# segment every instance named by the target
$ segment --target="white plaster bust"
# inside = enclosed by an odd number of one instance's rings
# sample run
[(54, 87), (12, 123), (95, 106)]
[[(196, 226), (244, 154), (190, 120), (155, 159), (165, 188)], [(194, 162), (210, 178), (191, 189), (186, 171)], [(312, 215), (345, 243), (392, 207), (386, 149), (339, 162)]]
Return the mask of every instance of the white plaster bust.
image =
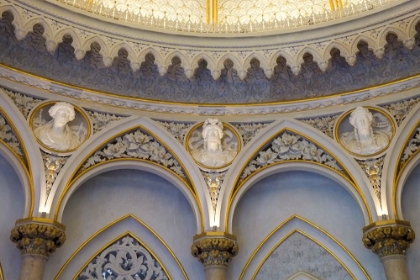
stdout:
[(198, 149), (191, 152), (194, 159), (204, 165), (210, 167), (220, 167), (232, 161), (236, 155), (237, 151), (228, 147), (222, 147), (223, 130), (223, 126), (222, 122), (217, 119), (208, 119), (203, 123), (202, 136), (204, 141), (202, 149)]
[(351, 114), (349, 120), (350, 124), (355, 128), (352, 132), (347, 132), (340, 135), (340, 140), (344, 147), (350, 151), (356, 153), (356, 154), (367, 155), (375, 153), (381, 150), (387, 146), (392, 136), (392, 128), (388, 119), (380, 114), (376, 114), (378, 118), (382, 118), (382, 122), (374, 122), (374, 118), (371, 112), (367, 109), (359, 106)]
[(34, 129), (34, 133), (38, 140), (42, 142), (46, 146), (54, 150), (60, 151), (64, 151), (71, 150), (79, 146), (81, 142), (79, 138), (70, 128), (67, 123), (75, 118), (75, 111), (73, 105), (65, 102), (58, 102), (49, 109), (49, 114), (52, 118), (52, 120)]

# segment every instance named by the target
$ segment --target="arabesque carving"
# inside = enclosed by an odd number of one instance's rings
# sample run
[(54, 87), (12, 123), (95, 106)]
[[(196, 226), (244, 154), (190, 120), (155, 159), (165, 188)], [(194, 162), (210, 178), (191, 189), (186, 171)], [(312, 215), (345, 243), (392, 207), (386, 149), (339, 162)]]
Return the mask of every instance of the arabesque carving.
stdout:
[(395, 226), (389, 226), (379, 227), (365, 233), (363, 237), (363, 242), (366, 248), (371, 250), (381, 258), (391, 255), (405, 255), (406, 251), (415, 238), (415, 234), (412, 228), (407, 226), (393, 225)]
[(241, 135), (244, 146), (256, 136), (260, 130), (268, 126), (271, 122), (265, 122), (263, 123), (231, 123), (239, 132)]
[(45, 205), (47, 202), (53, 185), (59, 173), (69, 157), (63, 157), (51, 155), (41, 151), (42, 156), (44, 164), (46, 184), (46, 194)]
[(154, 162), (172, 171), (180, 177), (186, 179), (185, 173), (180, 164), (171, 153), (168, 152), (167, 149), (152, 136), (144, 132), (140, 129), (123, 135), (116, 138), (101, 149), (95, 152), (92, 156), (88, 158), (79, 171), (80, 172), (88, 168), (98, 164), (112, 159), (125, 158), (136, 158)]
[(22, 148), (16, 135), (12, 128), (7, 122), (5, 118), (0, 114), (0, 140), (4, 143), (21, 158), (25, 157), (24, 156), (22, 150)]
[(303, 137), (302, 136), (293, 134), (286, 131), (277, 137), (266, 147), (261, 151), (258, 154), (255, 158), (251, 160), (240, 176), (240, 180), (242, 181), (263, 167), (280, 162), (284, 162), (290, 160), (295, 160), (313, 162), (325, 165), (347, 176), (344, 171), (344, 170), (335, 159), (324, 150)]
[(185, 137), (188, 131), (194, 124), (192, 123), (186, 123), (172, 122), (160, 121), (156, 121), (160, 124), (165, 127), (165, 129), (171, 133), (181, 144), (184, 144)]
[(317, 129), (321, 131), (325, 134), (331, 138), (333, 138), (334, 125), (339, 116), (340, 115), (336, 115), (334, 116), (330, 116), (322, 117), (311, 119), (303, 119), (299, 121), (301, 121), (308, 124)]
[(191, 248), (191, 252), (193, 256), (199, 260), (206, 267), (215, 265), (218, 266), (226, 266), (229, 264), (233, 257), (237, 255), (239, 248), (236, 240), (224, 237), (205, 237), (207, 238), (200, 239), (194, 242)]
[(222, 183), (223, 183), (225, 175), (227, 171), (219, 172), (212, 171), (208, 172), (202, 171), (201, 172), (205, 181), (207, 185), (207, 188), (209, 192), (212, 204), (212, 209), (215, 216), (218, 201), (219, 199), (219, 195)]
[(53, 225), (40, 224), (34, 223), (18, 225), (12, 229), (10, 238), (12, 242), (16, 243), (16, 247), (20, 250), (22, 254), (35, 254), (42, 255), (48, 257), (52, 253), (58, 248), (62, 246), (66, 239), (65, 232), (57, 227)]
[(420, 148), (420, 127), (417, 127), (413, 135), (404, 148), (402, 156), (400, 159), (399, 165), (399, 169), (413, 156), (415, 155)]
[(25, 118), (27, 118), (30, 112), (35, 105), (42, 101), (43, 100), (34, 97), (23, 94), (4, 88), (0, 87), (12, 100), (21, 112)]
[(375, 159), (368, 160), (362, 161), (364, 160), (356, 160), (362, 168), (363, 170), (366, 174), (372, 186), (379, 201), (381, 200), (381, 188), (382, 170), (384, 162), (384, 157), (386, 156), (384, 155), (380, 157)]
[(151, 253), (151, 252), (130, 235), (126, 235), (105, 249), (90, 262), (77, 277), (78, 280), (98, 279), (98, 277), (109, 279), (139, 279), (162, 280), (168, 280), (169, 278), (159, 262)]
[(108, 126), (109, 125), (115, 122), (123, 119), (127, 117), (124, 116), (116, 115), (115, 114), (103, 113), (95, 111), (86, 110), (92, 121), (92, 125), (93, 131), (94, 134), (102, 130)]
[(386, 105), (380, 106), (382, 107), (389, 111), (393, 116), (398, 126), (403, 122), (408, 114), (411, 110), (420, 100), (420, 98), (410, 98), (412, 99), (405, 100), (398, 102)]

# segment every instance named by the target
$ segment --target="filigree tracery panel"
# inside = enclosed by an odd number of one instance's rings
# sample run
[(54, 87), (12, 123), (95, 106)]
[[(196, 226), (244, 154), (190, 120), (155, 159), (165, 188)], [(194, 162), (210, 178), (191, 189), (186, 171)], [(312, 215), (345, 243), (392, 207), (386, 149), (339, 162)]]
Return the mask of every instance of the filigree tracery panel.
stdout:
[(82, 272), (78, 275), (77, 280), (100, 279), (131, 280), (166, 280), (170, 279), (158, 260), (137, 240), (129, 235), (125, 235), (113, 244), (105, 249), (86, 265)]

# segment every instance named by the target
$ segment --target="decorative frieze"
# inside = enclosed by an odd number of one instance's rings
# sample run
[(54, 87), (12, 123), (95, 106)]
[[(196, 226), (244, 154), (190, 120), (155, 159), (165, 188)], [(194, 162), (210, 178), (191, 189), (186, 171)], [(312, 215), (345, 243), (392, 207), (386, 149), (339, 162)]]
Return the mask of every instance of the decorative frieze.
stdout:
[(90, 117), (92, 124), (93, 132), (94, 134), (100, 131), (105, 128), (109, 125), (115, 122), (123, 119), (127, 117), (126, 116), (116, 115), (115, 114), (103, 113), (95, 111), (86, 110), (86, 111)]
[(158, 123), (164, 127), (169, 132), (182, 144), (184, 144), (185, 137), (188, 131), (194, 124), (195, 123), (189, 123), (171, 122), (161, 121), (157, 121)]
[(335, 123), (339, 116), (340, 115), (336, 115), (334, 116), (328, 116), (311, 119), (303, 119), (299, 121), (301, 121), (308, 124), (317, 129), (321, 131), (325, 134), (331, 138), (334, 138), (333, 134), (334, 130)]
[(5, 117), (4, 118), (0, 112), (0, 140), (6, 145), (21, 158), (23, 159), (24, 156), (21, 145), (16, 134), (12, 128), (8, 123)]
[(47, 257), (52, 253), (58, 248), (62, 246), (66, 239), (63, 225), (58, 226), (57, 223), (48, 224), (44, 223), (31, 222), (16, 225), (12, 230), (10, 238), (12, 242), (16, 243), (17, 248), (21, 251), (22, 254), (34, 254), (41, 255)]
[(410, 223), (403, 221), (387, 221), (388, 225), (381, 226), (379, 221), (378, 223), (372, 227), (364, 228), (363, 242), (366, 248), (371, 250), (381, 258), (392, 255), (405, 255), (406, 251), (415, 238), (415, 233), (411, 227)]
[(116, 138), (104, 147), (97, 151), (91, 156), (90, 156), (82, 166), (79, 172), (95, 165), (109, 160), (122, 158), (129, 159), (129, 158), (140, 159), (153, 162), (171, 170), (181, 178), (186, 179), (186, 174), (180, 164), (172, 154), (167, 151), (167, 149), (152, 136), (139, 129), (137, 130), (123, 135)]
[(256, 134), (262, 129), (263, 129), (268, 126), (271, 122), (266, 122), (262, 123), (231, 123), (239, 132), (241, 135), (243, 143), (244, 146), (255, 137)]
[(239, 249), (238, 245), (234, 236), (219, 232), (205, 232), (204, 234), (198, 235), (194, 237), (194, 242), (191, 248), (192, 255), (199, 260), (203, 264), (205, 268), (211, 266), (222, 266), (227, 267), (233, 257), (237, 255)]
[(18, 108), (26, 119), (27, 119), (30, 112), (35, 105), (42, 101), (42, 99), (40, 99), (30, 96), (13, 91), (8, 89), (2, 88), (0, 87), (12, 100), (14, 103)]
[(344, 170), (335, 159), (324, 150), (313, 143), (309, 140), (299, 135), (293, 134), (286, 131), (277, 137), (262, 150), (258, 153), (256, 157), (250, 161), (248, 165), (241, 174), (240, 179), (242, 181), (258, 170), (266, 166), (281, 162), (292, 161), (304, 161), (315, 162), (329, 167), (341, 173), (345, 174)]
[(394, 103), (380, 106), (389, 111), (396, 121), (397, 125), (400, 126), (403, 121), (411, 110), (420, 100), (420, 98), (413, 98), (409, 99)]

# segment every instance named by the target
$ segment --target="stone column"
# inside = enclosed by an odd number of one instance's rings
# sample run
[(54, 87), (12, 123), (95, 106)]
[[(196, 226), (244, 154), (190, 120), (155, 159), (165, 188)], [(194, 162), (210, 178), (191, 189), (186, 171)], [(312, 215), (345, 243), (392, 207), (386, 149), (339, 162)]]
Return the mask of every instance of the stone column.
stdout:
[(222, 232), (205, 232), (195, 236), (191, 250), (193, 256), (197, 258), (202, 263), (203, 263), (206, 276), (206, 280), (226, 280), (226, 274), (228, 265), (232, 258), (238, 254), (238, 247), (235, 236)]
[(364, 233), (363, 242), (366, 248), (371, 249), (374, 253), (378, 255), (384, 267), (387, 280), (409, 280), (406, 262), (406, 258), (405, 254), (410, 245), (415, 240), (415, 234), (409, 222), (400, 220), (388, 220), (386, 221), (379, 221), (368, 226), (363, 229)]
[(28, 218), (26, 219), (17, 220), (15, 227), (12, 229), (10, 239), (15, 243), (17, 248), (21, 251), (21, 256), (22, 260), (21, 269), (19, 280), (43, 280), (43, 276), (45, 264), (50, 254), (54, 252), (56, 248), (60, 247), (65, 241), (65, 226), (55, 221), (42, 218)]

